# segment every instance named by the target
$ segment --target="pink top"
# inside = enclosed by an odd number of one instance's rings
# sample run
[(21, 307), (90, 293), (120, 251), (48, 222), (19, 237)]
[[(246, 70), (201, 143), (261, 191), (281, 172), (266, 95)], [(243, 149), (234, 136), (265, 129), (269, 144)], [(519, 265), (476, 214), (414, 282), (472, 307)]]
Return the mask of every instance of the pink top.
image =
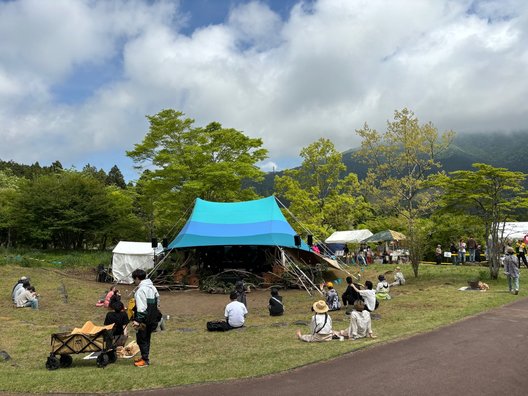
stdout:
[(111, 289), (107, 294), (104, 300), (104, 302), (103, 306), (108, 308), (110, 303), (110, 300), (114, 293), (113, 289), (112, 291)]

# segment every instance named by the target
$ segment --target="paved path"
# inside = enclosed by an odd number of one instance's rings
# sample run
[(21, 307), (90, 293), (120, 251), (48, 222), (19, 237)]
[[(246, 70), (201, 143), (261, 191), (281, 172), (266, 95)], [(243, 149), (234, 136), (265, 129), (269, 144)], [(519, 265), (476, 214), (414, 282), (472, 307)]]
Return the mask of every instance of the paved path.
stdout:
[(461, 395), (465, 396), (480, 395), (528, 395), (528, 299), (526, 298), (503, 307), (464, 320), (432, 332), (412, 337), (401, 341), (384, 344), (348, 354), (327, 362), (310, 365), (284, 373), (253, 379), (190, 386), (133, 393), (137, 396), (172, 395), (247, 395), (326, 395), (330, 396), (345, 395), (428, 395)]

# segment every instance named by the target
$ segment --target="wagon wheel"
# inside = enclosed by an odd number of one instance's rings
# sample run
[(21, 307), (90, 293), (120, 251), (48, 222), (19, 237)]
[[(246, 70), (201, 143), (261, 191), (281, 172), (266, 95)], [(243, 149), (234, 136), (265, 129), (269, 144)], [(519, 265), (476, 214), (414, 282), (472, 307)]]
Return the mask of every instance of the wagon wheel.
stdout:
[(108, 352), (109, 363), (115, 363), (117, 360), (117, 355), (115, 350), (112, 350)]
[(48, 370), (55, 370), (59, 368), (60, 366), (59, 358), (58, 360), (54, 355), (50, 355), (47, 359), (46, 363), (45, 365)]
[(69, 355), (64, 354), (60, 356), (60, 367), (63, 368), (67, 368), (71, 366), (73, 361), (72, 357)]
[(97, 358), (96, 362), (97, 366), (98, 367), (103, 368), (107, 366), (109, 362), (109, 357), (107, 353), (101, 353)]

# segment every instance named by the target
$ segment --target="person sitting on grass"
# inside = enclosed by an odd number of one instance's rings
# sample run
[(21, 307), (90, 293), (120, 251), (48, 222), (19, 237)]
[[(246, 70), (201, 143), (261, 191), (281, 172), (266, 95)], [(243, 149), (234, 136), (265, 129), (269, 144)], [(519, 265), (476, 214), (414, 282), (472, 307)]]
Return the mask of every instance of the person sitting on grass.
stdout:
[(282, 300), (282, 296), (280, 296), (278, 291), (275, 287), (271, 289), (271, 298), (269, 299), (269, 303), (268, 307), (270, 316), (279, 316), (283, 315), (284, 311), (284, 308)]
[(16, 303), (17, 308), (31, 307), (33, 309), (38, 309), (38, 295), (36, 292), (35, 287), (29, 286), (18, 294), (15, 300), (15, 305)]
[(114, 291), (109, 301), (108, 309), (115, 310), (115, 308), (116, 304), (121, 302), (121, 295), (119, 290), (118, 289), (114, 289)]
[(346, 314), (349, 315), (352, 310), (353, 305), (356, 300), (362, 300), (362, 298), (359, 293), (354, 290), (351, 285), (353, 282), (353, 280), (351, 276), (347, 276), (349, 277), (346, 277), (347, 287), (345, 291), (342, 295), (342, 300), (346, 310)]
[(370, 313), (367, 309), (366, 311), (364, 302), (360, 300), (356, 300), (354, 303), (354, 308), (350, 316), (350, 323), (349, 328), (338, 333), (339, 336), (344, 336), (351, 340), (368, 337), (371, 338), (376, 338), (372, 331), (371, 324), (371, 318)]
[(116, 289), (116, 286), (114, 285), (112, 286), (111, 286), (108, 292), (106, 292), (104, 299), (100, 299), (96, 304), (97, 307), (104, 307), (109, 308), (110, 306), (110, 301)]
[(373, 289), (373, 285), (371, 281), (367, 280), (365, 283), (365, 288), (367, 288), (363, 290), (359, 290), (353, 283), (351, 285), (354, 290), (360, 294), (364, 301), (365, 305), (365, 309), (370, 312), (373, 312), (379, 306), (379, 302), (376, 298), (376, 293)]
[(315, 313), (312, 317), (311, 322), (311, 333), (303, 336), (300, 329), (297, 329), (296, 334), (297, 338), (306, 342), (313, 342), (330, 341), (333, 339), (332, 320), (329, 314), (328, 315), (329, 308), (327, 304), (324, 300), (319, 300), (313, 304), (312, 309)]
[(376, 289), (376, 298), (382, 300), (390, 300), (391, 298), (390, 293), (389, 295), (390, 290), (390, 287), (388, 283), (385, 279), (384, 275), (380, 274), (378, 277), (379, 282), (378, 283)]
[(27, 285), (29, 286), (29, 278), (25, 277), (27, 276), (22, 276), (17, 282), (14, 286), (12, 290), (12, 300), (14, 303), (16, 295), (20, 294), (18, 293), (24, 290), (24, 282), (27, 281)]
[(334, 289), (333, 284), (332, 282), (327, 282), (326, 285), (328, 289), (328, 290), (324, 292), (326, 298), (326, 302), (328, 306), (330, 311), (335, 311), (340, 309), (341, 307), (338, 294), (336, 290)]
[(396, 272), (394, 276), (394, 282), (391, 283), (390, 286), (399, 286), (404, 285), (406, 281), (402, 272), (399, 266), (398, 266), (395, 268)]
[(230, 303), (226, 304), (224, 315), (226, 320), (227, 326), (226, 330), (229, 330), (243, 327), (245, 323), (245, 319), (248, 313), (248, 311), (245, 304), (237, 300), (240, 294), (236, 291), (230, 292)]
[(113, 306), (113, 311), (107, 313), (105, 318), (104, 325), (114, 324), (112, 331), (115, 346), (124, 346), (128, 337), (127, 326), (129, 322), (128, 314), (124, 310), (124, 305), (121, 301), (117, 301)]

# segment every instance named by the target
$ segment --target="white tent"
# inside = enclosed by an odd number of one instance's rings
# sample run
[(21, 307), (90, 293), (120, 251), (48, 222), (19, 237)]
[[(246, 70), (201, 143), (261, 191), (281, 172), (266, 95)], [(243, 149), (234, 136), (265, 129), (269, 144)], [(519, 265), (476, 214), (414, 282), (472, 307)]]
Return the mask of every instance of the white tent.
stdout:
[(325, 240), (325, 243), (358, 243), (374, 234), (368, 229), (363, 229), (361, 230), (337, 231), (335, 232), (329, 237)]
[(528, 222), (505, 222), (504, 226), (503, 239), (518, 240), (522, 240), (528, 233)]
[(112, 267), (112, 274), (117, 283), (124, 283), (131, 284), (133, 281), (131, 274), (134, 270), (140, 268), (146, 270), (146, 271), (153, 268), (155, 255), (159, 254), (164, 251), (160, 243), (157, 248), (153, 250), (151, 242), (138, 242), (120, 241), (113, 250)]

